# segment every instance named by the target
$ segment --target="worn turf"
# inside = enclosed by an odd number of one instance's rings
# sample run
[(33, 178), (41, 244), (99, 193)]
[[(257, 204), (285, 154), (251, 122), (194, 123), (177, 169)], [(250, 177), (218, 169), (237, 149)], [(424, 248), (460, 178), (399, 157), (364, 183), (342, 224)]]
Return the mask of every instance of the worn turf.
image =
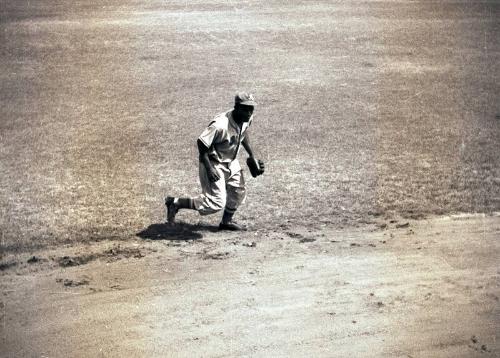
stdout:
[[(88, 1), (67, 2), (3, 0), (0, 15), (0, 172), (0, 223), (2, 250), (22, 250), (30, 247), (106, 238), (124, 239), (164, 220), (163, 196), (168, 195), (194, 195), (198, 193), (196, 138), (213, 115), (231, 107), (233, 93), (241, 88), (254, 92), (259, 103), (251, 133), (257, 155), (266, 161), (267, 174), (255, 180), (248, 177), (248, 200), (237, 216), (252, 225), (272, 231), (284, 223), (340, 226), (365, 224), (382, 215), (419, 216), (459, 212), (491, 212), (500, 210), (500, 144), (499, 69), (500, 5), (497, 1), (425, 1), (329, 2), (281, 1), (225, 2), (219, 1)], [(201, 219), (194, 213), (180, 213), (180, 220), (195, 224)], [(216, 225), (217, 216), (202, 219)]]

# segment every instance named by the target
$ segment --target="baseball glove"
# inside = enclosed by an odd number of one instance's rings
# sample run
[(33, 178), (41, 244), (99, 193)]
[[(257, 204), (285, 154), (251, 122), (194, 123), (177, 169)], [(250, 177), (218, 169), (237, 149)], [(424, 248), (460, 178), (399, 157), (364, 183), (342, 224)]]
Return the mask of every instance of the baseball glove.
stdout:
[(248, 157), (247, 160), (247, 165), (249, 168), (251, 174), (254, 178), (264, 173), (264, 162), (261, 160), (257, 160), (253, 157)]

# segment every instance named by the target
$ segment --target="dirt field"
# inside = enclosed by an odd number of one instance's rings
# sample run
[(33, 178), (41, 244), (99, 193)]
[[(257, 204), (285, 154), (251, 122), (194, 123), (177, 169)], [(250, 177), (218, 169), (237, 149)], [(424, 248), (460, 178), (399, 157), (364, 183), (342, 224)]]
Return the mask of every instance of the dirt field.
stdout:
[[(0, 250), (2, 356), (187, 356), (464, 357), (500, 355), (498, 248), (500, 200), (500, 3), (496, 1), (158, 1), (48, 1), (0, 0)], [(216, 233), (219, 216), (201, 218), (195, 213), (180, 213), (176, 230), (164, 227), (163, 196), (198, 194), (196, 137), (215, 114), (231, 107), (235, 90), (252, 90), (259, 102), (251, 135), (257, 155), (266, 161), (266, 175), (248, 181), (249, 198), (237, 215), (251, 230), (239, 236)]]
[[(243, 238), (234, 234), (222, 235), (202, 228), (203, 238), (190, 240), (132, 240), (124, 244), (106, 242), (25, 254), (19, 264), (3, 277), (3, 357), (194, 357), (305, 357), (498, 357), (500, 353), (499, 321), (500, 273), (498, 265), (500, 250), (500, 216), (481, 216), (389, 223), (385, 230), (375, 232), (328, 229), (316, 231), (290, 226), (277, 233), (256, 232)], [(157, 226), (148, 231), (150, 236), (163, 230)]]

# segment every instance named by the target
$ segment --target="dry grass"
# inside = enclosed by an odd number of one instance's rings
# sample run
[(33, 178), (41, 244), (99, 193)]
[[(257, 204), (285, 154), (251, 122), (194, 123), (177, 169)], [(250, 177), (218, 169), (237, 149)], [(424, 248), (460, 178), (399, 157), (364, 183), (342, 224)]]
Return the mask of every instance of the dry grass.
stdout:
[[(252, 131), (253, 146), (267, 162), (267, 175), (249, 182), (249, 198), (239, 215), (256, 227), (274, 231), (287, 222), (306, 225), (355, 225), (368, 222), (381, 215), (415, 216), (459, 212), (487, 212), (500, 210), (499, 46), (499, 3), (358, 2), (233, 2), (134, 2), (108, 1), (98, 6), (89, 0), (68, 4), (39, 1), (28, 4), (5, 0), (1, 18), (0, 151), (0, 224), (3, 251), (105, 238), (127, 239), (152, 223), (164, 221), (163, 202), (164, 194), (195, 195), (198, 190), (195, 138), (214, 114), (230, 107), (232, 94), (238, 89), (251, 89), (261, 102)], [(195, 213), (182, 213), (181, 220), (197, 223), (200, 219)], [(217, 223), (216, 216), (202, 220)]]

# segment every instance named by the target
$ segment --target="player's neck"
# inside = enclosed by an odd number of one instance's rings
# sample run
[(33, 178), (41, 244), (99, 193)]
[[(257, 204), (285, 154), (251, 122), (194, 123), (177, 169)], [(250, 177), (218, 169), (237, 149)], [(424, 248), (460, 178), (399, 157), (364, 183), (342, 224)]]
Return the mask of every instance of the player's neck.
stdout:
[(234, 111), (232, 111), (231, 116), (236, 124), (241, 128), (242, 128), (244, 122), (238, 118), (234, 115)]

